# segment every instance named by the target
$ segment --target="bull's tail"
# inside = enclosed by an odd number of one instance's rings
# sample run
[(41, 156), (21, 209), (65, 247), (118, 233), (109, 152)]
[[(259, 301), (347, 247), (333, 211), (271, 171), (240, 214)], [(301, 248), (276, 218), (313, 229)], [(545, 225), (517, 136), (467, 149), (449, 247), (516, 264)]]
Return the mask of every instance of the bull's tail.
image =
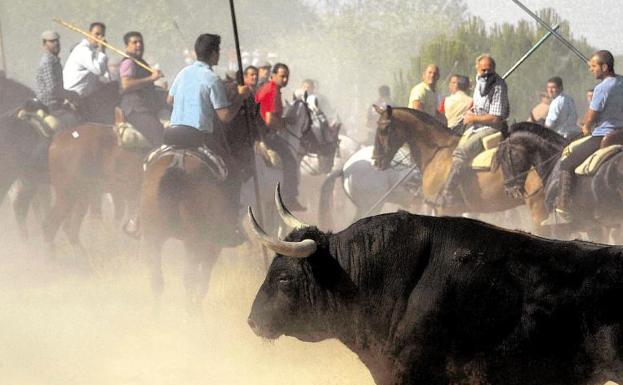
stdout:
[(343, 177), (343, 169), (341, 168), (334, 171), (329, 174), (324, 181), (321, 187), (318, 215), (319, 215), (318, 222), (321, 228), (328, 229), (332, 229), (334, 225), (332, 218), (333, 204), (333, 193), (336, 179)]
[(163, 213), (170, 223), (175, 224), (179, 223), (179, 206), (187, 186), (187, 176), (184, 170), (179, 167), (174, 166), (167, 168), (160, 180), (158, 192), (160, 206)]

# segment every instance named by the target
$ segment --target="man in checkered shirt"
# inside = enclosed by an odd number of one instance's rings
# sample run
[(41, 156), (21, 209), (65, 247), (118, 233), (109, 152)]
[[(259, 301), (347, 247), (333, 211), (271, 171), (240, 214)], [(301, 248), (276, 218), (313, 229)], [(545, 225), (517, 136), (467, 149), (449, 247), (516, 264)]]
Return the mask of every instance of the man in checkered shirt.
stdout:
[(441, 196), (441, 205), (447, 208), (459, 206), (463, 203), (459, 189), (464, 179), (466, 172), (470, 167), (471, 160), (483, 150), (482, 139), (501, 130), (505, 125), (510, 112), (508, 97), (507, 86), (504, 80), (495, 72), (495, 61), (489, 54), (483, 54), (476, 59), (477, 81), (473, 96), (474, 107), (472, 111), (467, 111), (463, 117), (463, 121), (466, 127), (470, 127), (464, 135), (469, 137), (453, 151), (452, 158), (452, 166), (445, 186)]
[(65, 100), (75, 98), (74, 94), (64, 89), (63, 82), (62, 68), (59, 56), (60, 48), (61, 48), (59, 34), (53, 31), (44, 31), (41, 37), (43, 43), (44, 53), (35, 74), (36, 86), (35, 92), (37, 99), (49, 109), (49, 113), (55, 116), (61, 124), (59, 128), (64, 128), (76, 126), (79, 122), (77, 115), (66, 107)]

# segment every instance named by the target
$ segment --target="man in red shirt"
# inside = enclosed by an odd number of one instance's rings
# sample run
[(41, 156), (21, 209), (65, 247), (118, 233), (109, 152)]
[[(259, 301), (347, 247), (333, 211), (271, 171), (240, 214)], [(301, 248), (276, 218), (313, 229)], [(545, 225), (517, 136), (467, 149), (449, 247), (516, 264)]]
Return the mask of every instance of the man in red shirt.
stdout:
[(264, 142), (280, 156), (283, 167), (283, 182), (282, 191), (285, 202), (290, 210), (297, 211), (304, 211), (307, 209), (297, 201), (298, 193), (298, 164), (293, 153), (289, 149), (287, 141), (276, 133), (285, 130), (285, 124), (282, 117), (283, 111), (283, 107), (281, 95), (281, 88), (286, 87), (289, 79), (289, 69), (284, 63), (276, 63), (273, 68), (270, 81), (266, 83), (257, 91), (255, 100), (260, 106), (260, 115), (265, 125), (268, 129), (264, 137)]

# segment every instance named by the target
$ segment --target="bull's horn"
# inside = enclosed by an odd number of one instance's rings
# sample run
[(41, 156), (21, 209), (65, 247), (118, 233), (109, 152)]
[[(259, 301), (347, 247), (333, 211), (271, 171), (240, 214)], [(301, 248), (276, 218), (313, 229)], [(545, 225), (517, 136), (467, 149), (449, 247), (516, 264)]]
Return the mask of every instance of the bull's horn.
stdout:
[(257, 235), (262, 244), (279, 254), (286, 256), (297, 258), (306, 258), (313, 254), (317, 249), (317, 243), (313, 240), (307, 239), (297, 242), (291, 242), (271, 239), (268, 235), (260, 226), (255, 218), (251, 207), (248, 207), (248, 214), (252, 227), (253, 232)]
[(275, 192), (275, 203), (279, 214), (283, 221), (289, 226), (296, 229), (307, 227), (311, 226), (303, 222), (297, 218), (286, 208), (281, 195), (280, 188), (280, 184), (277, 184)]

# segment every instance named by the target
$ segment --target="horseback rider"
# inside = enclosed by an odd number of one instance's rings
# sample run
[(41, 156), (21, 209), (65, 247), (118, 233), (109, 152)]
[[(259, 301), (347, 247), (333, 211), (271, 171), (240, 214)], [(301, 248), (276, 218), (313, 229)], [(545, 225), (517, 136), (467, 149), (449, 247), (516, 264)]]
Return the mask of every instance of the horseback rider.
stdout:
[(548, 80), (546, 87), (547, 94), (551, 100), (548, 113), (544, 123), (545, 127), (552, 129), (565, 138), (570, 139), (575, 137), (580, 133), (577, 124), (577, 115), (575, 103), (572, 97), (563, 92), (563, 82), (560, 77), (556, 76)]
[(443, 121), (443, 117), (437, 110), (439, 99), (436, 89), (436, 85), (440, 76), (440, 71), (438, 66), (430, 63), (422, 74), (422, 82), (413, 87), (410, 93), (408, 104), (409, 108), (420, 110), (425, 112), (434, 117), (439, 121)]
[[(103, 93), (118, 85), (114, 84), (106, 85), (110, 79), (108, 71), (108, 58), (105, 46), (88, 37), (78, 43), (71, 51), (65, 63), (63, 74), (63, 80), (66, 89), (77, 94), (79, 98), (78, 105), (80, 113), (85, 121), (96, 122), (103, 122), (103, 117), (98, 116), (98, 110), (103, 98)], [(105, 40), (106, 26), (100, 22), (92, 22), (89, 28), (89, 33), (97, 39)], [(113, 111), (109, 111), (110, 116)], [(107, 118), (112, 119), (112, 116)]]
[(298, 192), (298, 163), (289, 148), (287, 141), (276, 133), (286, 130), (284, 121), (282, 117), (283, 109), (281, 94), (281, 88), (286, 87), (289, 79), (289, 69), (284, 63), (276, 63), (273, 68), (270, 81), (266, 83), (257, 91), (255, 100), (260, 106), (261, 121), (265, 124), (267, 131), (263, 137), (264, 142), (280, 156), (283, 169), (283, 195), (289, 209), (296, 211), (305, 211), (307, 208), (297, 201)]
[[(162, 143), (162, 136), (164, 128), (157, 116), (163, 105), (158, 98), (154, 82), (163, 77), (162, 71), (155, 69), (151, 73), (128, 58), (124, 58), (119, 65), (121, 101), (120, 106), (127, 121), (135, 128), (144, 135), (147, 140), (155, 147)], [(139, 32), (132, 31), (125, 34), (123, 38), (126, 48), (126, 54), (136, 60), (148, 66), (147, 62), (143, 59), (144, 47), (143, 35)]]
[(441, 195), (441, 205), (445, 207), (453, 207), (460, 206), (462, 201), (459, 189), (470, 166), (470, 161), (478, 154), (484, 150), (482, 139), (503, 129), (506, 125), (505, 121), (509, 115), (509, 105), (506, 82), (496, 72), (494, 59), (489, 54), (483, 54), (476, 59), (477, 81), (473, 96), (474, 107), (472, 111), (467, 111), (462, 118), (466, 127), (472, 126), (464, 135), (468, 137), (463, 143), (458, 145), (452, 155), (452, 166), (445, 186)]
[(599, 149), (603, 138), (610, 133), (623, 127), (623, 77), (615, 74), (614, 69), (614, 59), (612, 54), (605, 50), (599, 50), (592, 55), (589, 64), (590, 70), (595, 78), (602, 81), (594, 88), (592, 99), (582, 127), (582, 135), (591, 137), (575, 147), (560, 163), (559, 193), (555, 209), (549, 217), (541, 225), (567, 224), (573, 222), (573, 214), (571, 210), (571, 196), (573, 185), (575, 168), (583, 162), (586, 158)]
[(59, 56), (61, 47), (59, 33), (52, 31), (44, 31), (41, 36), (43, 42), (44, 54), (36, 71), (35, 79), (36, 81), (36, 96), (39, 101), (48, 108), (48, 112), (56, 117), (60, 124), (59, 129), (73, 127), (79, 123), (78, 117), (66, 101), (75, 99), (75, 94), (65, 90), (63, 84), (62, 67)]
[[(228, 192), (234, 212), (239, 213), (240, 193), (240, 179), (237, 174), (237, 168), (232, 158), (219, 123), (228, 123), (236, 117), (245, 99), (249, 94), (249, 86), (237, 86), (235, 96), (229, 101), (224, 83), (211, 68), (219, 63), (221, 36), (212, 34), (200, 34), (195, 43), (195, 50), (197, 61), (186, 67), (177, 75), (169, 92), (168, 103), (173, 105), (171, 124), (164, 132), (164, 144), (187, 148), (198, 148), (204, 146), (222, 158), (228, 170), (228, 175), (224, 185)], [(245, 239), (241, 230), (237, 229), (231, 237), (236, 237), (236, 244)]]

